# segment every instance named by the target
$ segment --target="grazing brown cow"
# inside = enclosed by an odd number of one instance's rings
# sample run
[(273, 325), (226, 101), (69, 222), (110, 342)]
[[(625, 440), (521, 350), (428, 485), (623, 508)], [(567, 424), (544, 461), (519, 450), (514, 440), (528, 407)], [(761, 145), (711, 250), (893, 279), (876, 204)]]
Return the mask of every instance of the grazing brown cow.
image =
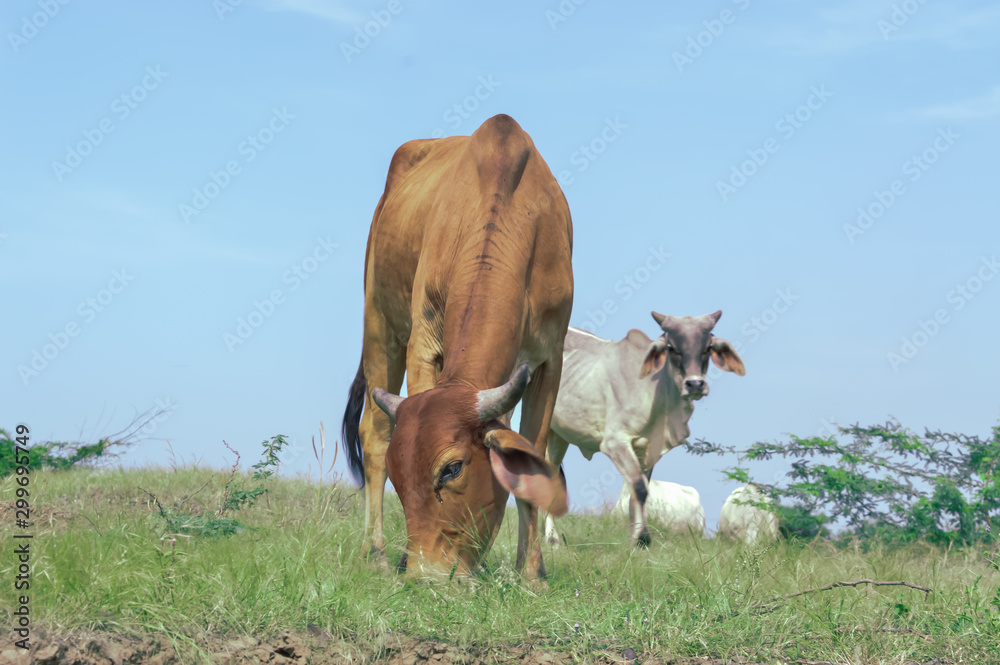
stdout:
[[(352, 470), (366, 488), (365, 551), (386, 566), (381, 505), (387, 473), (402, 500), (407, 530), (407, 573), (428, 576), (470, 573), (489, 548), (501, 524), (509, 492), (516, 496), (520, 522), (516, 565), (530, 579), (545, 576), (537, 527), (539, 507), (561, 516), (567, 509), (565, 478), (545, 461), (546, 438), (560, 380), (563, 346), (573, 299), (571, 218), (564, 195), (530, 138), (511, 117), (499, 114), (485, 122), (472, 136), (410, 141), (396, 151), (370, 230), (365, 267), (365, 317), (362, 361), (351, 389), (344, 421), (344, 444)], [(509, 413), (523, 396), (520, 435), (509, 429)], [(408, 398), (398, 397), (405, 369)]]

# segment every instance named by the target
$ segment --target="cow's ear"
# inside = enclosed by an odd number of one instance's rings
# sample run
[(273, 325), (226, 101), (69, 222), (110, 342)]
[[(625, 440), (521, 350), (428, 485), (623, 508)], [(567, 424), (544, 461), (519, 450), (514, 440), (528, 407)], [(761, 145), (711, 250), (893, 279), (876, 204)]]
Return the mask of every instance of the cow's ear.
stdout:
[(644, 359), (640, 374), (640, 378), (644, 378), (654, 372), (662, 369), (666, 362), (667, 356), (667, 349), (666, 340), (661, 336), (652, 342)]
[(728, 341), (717, 337), (713, 337), (710, 346), (711, 357), (714, 363), (721, 369), (732, 372), (740, 376), (745, 376), (745, 366), (740, 356)]
[(488, 431), (483, 442), (489, 449), (491, 466), (494, 474), (502, 486), (517, 498), (528, 502), (557, 517), (567, 513), (568, 497), (565, 478), (560, 469), (555, 471), (534, 448), (529, 441), (514, 431), (507, 429), (495, 429)]

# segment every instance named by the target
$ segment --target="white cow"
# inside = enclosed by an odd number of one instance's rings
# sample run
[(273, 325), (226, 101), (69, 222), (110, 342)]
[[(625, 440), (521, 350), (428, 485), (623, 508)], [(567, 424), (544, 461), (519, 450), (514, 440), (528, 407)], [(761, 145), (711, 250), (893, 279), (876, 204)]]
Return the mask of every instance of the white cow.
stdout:
[[(705, 512), (700, 500), (700, 495), (694, 488), (667, 481), (648, 480), (648, 495), (645, 506), (647, 521), (658, 523), (668, 532), (685, 535), (692, 534), (700, 538), (704, 533), (706, 523)], [(628, 515), (632, 496), (632, 488), (626, 483), (616, 504), (612, 510), (612, 514), (624, 516)]]
[(774, 513), (756, 506), (748, 502), (760, 502), (769, 504), (773, 502), (770, 496), (763, 495), (755, 485), (748, 484), (733, 491), (723, 505), (719, 521), (718, 536), (739, 540), (749, 545), (772, 543), (778, 540), (779, 534), (778, 519)]
[[(631, 543), (645, 545), (650, 542), (644, 507), (648, 492), (648, 482), (655, 464), (667, 451), (683, 443), (690, 434), (688, 423), (696, 401), (709, 393), (706, 376), (710, 359), (718, 368), (743, 376), (745, 367), (738, 353), (729, 342), (711, 334), (722, 312), (696, 317), (674, 317), (651, 312), (662, 334), (654, 340), (635, 328), (625, 338), (615, 343), (570, 326), (565, 337), (563, 366), (559, 390), (550, 425), (546, 456), (554, 466), (560, 464), (570, 443), (576, 445), (588, 460), (599, 450), (609, 456), (631, 490)], [(560, 539), (551, 516), (546, 515), (546, 536), (549, 543), (558, 545)]]

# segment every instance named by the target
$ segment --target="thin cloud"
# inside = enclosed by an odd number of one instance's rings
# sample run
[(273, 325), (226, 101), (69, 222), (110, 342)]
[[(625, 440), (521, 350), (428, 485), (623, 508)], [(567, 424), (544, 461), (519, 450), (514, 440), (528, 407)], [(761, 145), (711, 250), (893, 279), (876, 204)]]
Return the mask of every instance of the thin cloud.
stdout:
[(364, 15), (346, 7), (343, 3), (333, 0), (267, 0), (265, 8), (270, 11), (285, 11), (302, 13), (340, 24), (354, 25), (364, 20)]
[(883, 36), (880, 22), (890, 23), (894, 6), (854, 2), (817, 11), (822, 22), (786, 22), (780, 25), (764, 28), (754, 37), (759, 43), (769, 46), (786, 47), (801, 55), (821, 55), (850, 52), (875, 45), (905, 42), (936, 42), (952, 48), (966, 49), (992, 45), (992, 31), (1000, 22), (1000, 9), (992, 8), (964, 12), (955, 7), (933, 7), (921, 5), (921, 10), (907, 18), (906, 22)]
[(926, 108), (919, 111), (921, 115), (943, 120), (963, 120), (987, 118), (1000, 114), (1000, 85), (995, 85), (987, 95), (951, 104), (938, 105)]

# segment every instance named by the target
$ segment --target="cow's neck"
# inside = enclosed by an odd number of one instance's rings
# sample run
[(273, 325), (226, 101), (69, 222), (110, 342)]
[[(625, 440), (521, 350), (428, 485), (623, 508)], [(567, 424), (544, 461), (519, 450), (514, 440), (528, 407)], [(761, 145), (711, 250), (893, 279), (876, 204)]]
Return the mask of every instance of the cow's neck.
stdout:
[(444, 314), (443, 347), (443, 362), (437, 385), (453, 383), (464, 384), (479, 389), (496, 387), (508, 381), (520, 350), (526, 300), (525, 268), (520, 266), (527, 257), (520, 252), (505, 252), (495, 239), (487, 242), (479, 241), (476, 246), (460, 254), (470, 258), (459, 263), (451, 276)]
[(657, 403), (663, 405), (659, 410), (659, 420), (654, 427), (663, 438), (664, 452), (678, 446), (686, 440), (690, 433), (688, 422), (693, 412), (693, 402), (689, 399), (682, 397), (679, 390), (669, 374), (665, 367), (657, 387)]

